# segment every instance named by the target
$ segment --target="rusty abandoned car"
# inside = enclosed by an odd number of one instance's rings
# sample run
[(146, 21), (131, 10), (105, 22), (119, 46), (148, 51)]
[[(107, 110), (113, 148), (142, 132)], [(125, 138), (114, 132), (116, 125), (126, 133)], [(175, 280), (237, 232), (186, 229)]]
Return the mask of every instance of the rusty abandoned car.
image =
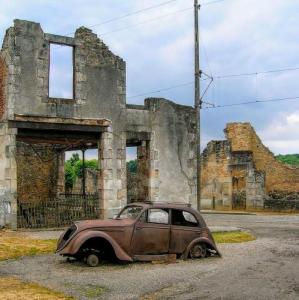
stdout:
[(97, 266), (101, 260), (113, 257), (121, 261), (149, 261), (163, 258), (170, 254), (174, 254), (178, 257), (185, 259), (190, 258), (201, 258), (212, 255), (220, 255), (210, 231), (200, 213), (190, 207), (189, 205), (160, 203), (133, 203), (124, 207), (121, 212), (112, 219), (106, 220), (95, 220), (79, 221), (70, 226), (61, 236), (58, 243), (56, 252), (63, 256), (79, 259), (84, 259), (89, 266)]

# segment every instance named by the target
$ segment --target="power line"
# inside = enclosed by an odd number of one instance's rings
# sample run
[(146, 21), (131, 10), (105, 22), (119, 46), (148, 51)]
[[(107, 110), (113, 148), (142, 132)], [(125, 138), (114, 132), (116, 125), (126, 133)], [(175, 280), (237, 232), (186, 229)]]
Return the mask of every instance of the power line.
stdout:
[(215, 105), (211, 107), (205, 107), (201, 109), (212, 109), (228, 107), (246, 105), (251, 104), (264, 103), (271, 102), (275, 102), (286, 101), (295, 100), (299, 99), (299, 96), (294, 97), (277, 98), (262, 100), (247, 101), (245, 102), (233, 103), (221, 105)]
[[(295, 68), (290, 68), (278, 69), (270, 70), (259, 72), (246, 73), (234, 74), (225, 75), (217, 76), (212, 77), (218, 79), (225, 78), (233, 77), (246, 76), (250, 76), (254, 75), (272, 73), (279, 72), (283, 72), (299, 70), (299, 67), (293, 67)], [(144, 96), (149, 94), (158, 93), (163, 91), (170, 90), (176, 88), (182, 87), (183, 86), (190, 85), (194, 83), (194, 81), (190, 81), (192, 82), (187, 82), (172, 86), (156, 90), (150, 91), (127, 97), (127, 99), (131, 98), (135, 98), (140, 96)], [(208, 80), (206, 79), (202, 79), (202, 81)]]
[(173, 15), (193, 9), (191, 8), (193, 7), (188, 7), (190, 8), (181, 9), (168, 14), (162, 15), (158, 17), (154, 18), (138, 23), (125, 27), (118, 29), (102, 33), (97, 34), (100, 36), (101, 36), (117, 32), (125, 30), (132, 28), (148, 23), (165, 18), (166, 17)]
[[(96, 27), (110, 23), (123, 19), (124, 19), (133, 15), (139, 14), (144, 12), (150, 10), (164, 6), (176, 1), (179, 1), (177, 0), (168, 0), (170, 1), (163, 2), (156, 5), (151, 6), (138, 10), (131, 12), (121, 16), (109, 19), (100, 23), (95, 24), (87, 26), (90, 28)], [(76, 32), (72, 32), (67, 34), (66, 35), (74, 34)]]
[(127, 99), (136, 98), (138, 97), (147, 95), (162, 92), (160, 91), (165, 91), (181, 87), (193, 84), (195, 82), (193, 81), (189, 82), (188, 82), (180, 84), (173, 86), (167, 87), (162, 89), (156, 90), (151, 91), (127, 97)]
[(292, 67), (294, 68), (290, 68), (278, 69), (270, 70), (258, 72), (253, 72), (245, 73), (233, 74), (223, 75), (215, 76), (214, 78), (218, 79), (222, 79), (235, 77), (250, 76), (262, 74), (274, 73), (279, 72), (292, 71), (299, 70), (299, 67)]
[[(127, 99), (135, 98), (148, 95), (151, 94), (158, 93), (160, 92), (169, 90), (181, 87), (186, 86), (193, 84), (194, 84), (194, 81), (189, 81), (191, 82), (187, 82), (172, 86), (171, 86), (157, 90), (154, 90), (138, 94), (127, 97)], [(203, 81), (208, 80), (206, 79), (200, 79)]]
[(214, 4), (225, 1), (226, 0), (213, 0), (215, 1), (204, 2), (200, 5), (202, 6), (207, 5)]

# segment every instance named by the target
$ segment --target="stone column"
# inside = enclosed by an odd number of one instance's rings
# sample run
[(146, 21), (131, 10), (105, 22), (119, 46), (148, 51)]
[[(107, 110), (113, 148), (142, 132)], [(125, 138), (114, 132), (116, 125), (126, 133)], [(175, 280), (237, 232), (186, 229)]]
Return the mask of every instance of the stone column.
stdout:
[(99, 145), (99, 151), (100, 173), (98, 177), (98, 185), (100, 204), (100, 218), (110, 218), (114, 215), (119, 212), (122, 207), (126, 204), (127, 193), (126, 182), (126, 141), (125, 134), (119, 134), (115, 137), (112, 132), (103, 132), (101, 138)]
[(137, 147), (137, 179), (138, 185), (137, 183), (138, 195), (138, 201), (145, 201), (149, 200), (149, 192), (150, 170), (150, 159), (149, 142), (147, 141), (142, 141), (141, 145)]
[(160, 181), (159, 160), (159, 153), (158, 151), (155, 147), (155, 143), (154, 136), (155, 138), (155, 133), (153, 132), (151, 136), (151, 140), (149, 142), (148, 140), (149, 150), (148, 154), (149, 154), (148, 160), (149, 166), (148, 164), (149, 170), (149, 176), (148, 181), (149, 185), (148, 190), (148, 200), (155, 202), (155, 201), (159, 201), (159, 191)]
[(9, 225), (13, 229), (17, 229), (17, 169), (15, 156), (16, 148), (16, 139), (17, 129), (8, 129), (7, 123), (0, 123), (0, 226), (4, 226)]
[(65, 193), (65, 152), (63, 151), (61, 151), (57, 153), (57, 196), (62, 193), (62, 194)]
[(99, 198), (100, 218), (103, 219), (108, 218), (108, 214), (109, 202), (113, 202), (113, 186), (114, 182), (113, 177), (113, 151), (112, 147), (113, 137), (111, 132), (105, 132), (101, 134), (101, 139), (99, 143), (98, 152), (99, 157), (98, 159), (100, 163), (100, 173), (98, 177), (98, 190)]

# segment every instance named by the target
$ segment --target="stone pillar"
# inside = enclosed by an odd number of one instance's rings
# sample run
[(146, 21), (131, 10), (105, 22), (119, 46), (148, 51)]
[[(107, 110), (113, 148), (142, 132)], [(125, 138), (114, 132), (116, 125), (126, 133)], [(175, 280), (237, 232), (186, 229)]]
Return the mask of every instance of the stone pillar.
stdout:
[(117, 214), (120, 210), (122, 208), (127, 204), (127, 180), (126, 157), (126, 134), (124, 133), (119, 133), (118, 136), (116, 143), (117, 148), (116, 161), (116, 171), (117, 171), (115, 183), (116, 195), (116, 200), (112, 203), (111, 204), (110, 211), (111, 209), (111, 214)]
[(137, 177), (138, 185), (137, 183), (138, 195), (138, 201), (148, 201), (149, 199), (149, 192), (150, 170), (150, 159), (149, 142), (147, 141), (142, 141), (141, 145), (137, 147)]
[(265, 188), (265, 174), (262, 172), (255, 171), (253, 168), (248, 171), (248, 174), (246, 180), (246, 209), (262, 209), (264, 208)]
[(61, 151), (57, 153), (57, 196), (62, 193), (62, 194), (65, 193), (65, 152), (63, 151)]
[[(155, 202), (159, 201), (159, 195), (160, 177), (160, 173), (159, 166), (160, 168), (159, 161), (159, 153), (157, 149), (155, 147), (155, 134), (156, 133), (152, 132), (152, 137), (150, 141), (148, 141), (149, 147), (149, 156), (148, 160), (149, 166), (149, 176), (148, 181), (149, 185), (148, 190), (148, 200)], [(160, 201), (162, 200), (161, 198)]]
[(98, 159), (100, 163), (100, 176), (98, 176), (98, 190), (100, 205), (99, 203), (100, 213), (100, 219), (104, 219), (108, 218), (108, 214), (109, 202), (113, 202), (113, 183), (114, 185), (113, 176), (113, 151), (112, 147), (113, 137), (111, 132), (105, 132), (101, 134), (101, 139), (99, 143), (98, 152), (99, 157)]
[(127, 194), (126, 179), (126, 141), (125, 134), (119, 134), (116, 136), (111, 132), (103, 132), (101, 138), (99, 145), (99, 151), (100, 173), (98, 177), (98, 184), (100, 203), (100, 218), (110, 218), (117, 214), (126, 203)]
[(0, 226), (4, 226), (9, 225), (13, 229), (17, 229), (17, 171), (15, 155), (16, 147), (16, 139), (17, 129), (8, 129), (7, 123), (0, 123)]

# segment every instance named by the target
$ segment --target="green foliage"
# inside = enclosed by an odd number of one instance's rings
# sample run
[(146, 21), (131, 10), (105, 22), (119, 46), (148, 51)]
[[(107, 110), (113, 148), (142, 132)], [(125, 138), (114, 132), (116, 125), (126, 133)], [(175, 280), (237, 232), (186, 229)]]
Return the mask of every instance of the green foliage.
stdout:
[(285, 164), (287, 164), (295, 166), (299, 166), (299, 154), (290, 154), (282, 155), (280, 154), (275, 157), (280, 161)]
[[(79, 159), (79, 154), (75, 153), (74, 153), (70, 159), (65, 162), (65, 183), (67, 188), (72, 188), (77, 178), (82, 178), (83, 170), (83, 161)], [(85, 168), (88, 169), (98, 170), (98, 162), (95, 158), (91, 160), (85, 160)]]
[(127, 163), (127, 170), (132, 173), (137, 173), (137, 160), (132, 160), (128, 162)]

